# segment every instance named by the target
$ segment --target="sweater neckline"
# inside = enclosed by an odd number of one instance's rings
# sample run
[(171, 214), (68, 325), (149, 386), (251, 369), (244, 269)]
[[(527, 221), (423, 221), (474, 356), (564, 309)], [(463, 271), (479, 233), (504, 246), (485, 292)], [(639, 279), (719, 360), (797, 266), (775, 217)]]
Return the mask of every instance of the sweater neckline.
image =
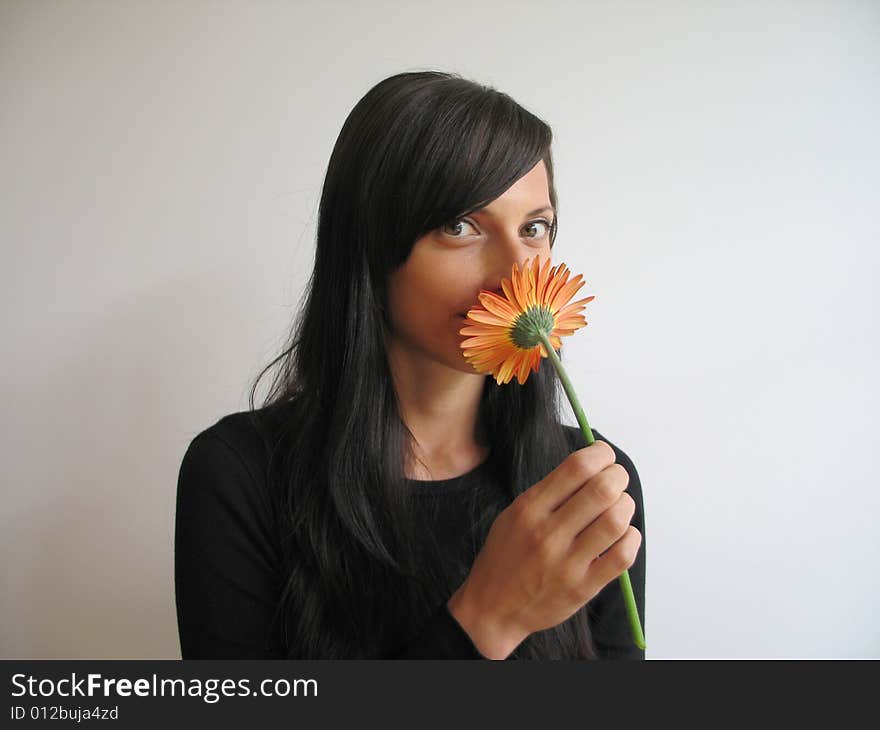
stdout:
[(467, 472), (458, 476), (437, 480), (422, 480), (405, 477), (405, 481), (414, 489), (417, 494), (430, 494), (445, 493), (471, 487), (488, 470), (491, 459), (491, 455)]

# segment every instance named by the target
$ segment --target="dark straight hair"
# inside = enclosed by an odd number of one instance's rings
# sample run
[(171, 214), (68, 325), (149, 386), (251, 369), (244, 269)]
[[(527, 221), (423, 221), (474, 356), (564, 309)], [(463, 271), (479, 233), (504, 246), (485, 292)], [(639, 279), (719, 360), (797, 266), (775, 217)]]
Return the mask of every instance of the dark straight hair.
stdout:
[[(413, 436), (402, 421), (385, 349), (385, 331), (389, 326), (387, 284), (389, 275), (406, 261), (417, 238), (492, 201), (543, 160), (547, 171), (551, 204), (558, 209), (553, 180), (550, 127), (503, 92), (447, 72), (417, 71), (396, 74), (379, 82), (354, 106), (343, 125), (330, 158), (319, 204), (314, 268), (285, 348), (257, 377), (250, 391), (251, 413), (258, 384), (268, 371), (277, 368), (261, 407), (280, 416), (281, 430), (270, 459), (283, 560), (283, 589), (275, 621), (282, 654), (290, 658), (381, 658), (390, 656), (465, 579), (471, 565), (450, 565), (418, 547), (426, 538), (416, 518), (416, 501), (404, 473), (405, 455), (413, 453)], [(495, 517), (514, 498), (551, 472), (572, 450), (559, 418), (560, 388), (554, 369), (544, 366), (522, 385), (513, 382), (500, 386), (487, 374), (479, 408), (477, 440), (489, 448), (489, 468), (505, 489), (505, 497), (477, 516), (474, 550), (481, 546)], [(597, 658), (584, 606), (562, 624), (529, 635), (511, 657), (529, 659)], [(549, 238), (554, 244), (558, 219), (555, 215)]]

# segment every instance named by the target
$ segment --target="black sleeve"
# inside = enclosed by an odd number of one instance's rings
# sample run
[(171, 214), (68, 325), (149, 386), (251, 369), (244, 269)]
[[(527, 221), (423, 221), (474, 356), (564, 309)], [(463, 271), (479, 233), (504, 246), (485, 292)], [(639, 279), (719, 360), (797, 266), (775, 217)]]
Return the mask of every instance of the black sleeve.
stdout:
[(470, 637), (443, 603), (433, 614), (415, 637), (404, 646), (386, 658), (391, 659), (477, 659), (488, 660), (474, 645)]
[(175, 573), (175, 594), (182, 659), (220, 659), (280, 658), (280, 653), (269, 635), (279, 596), (278, 557), (272, 538), (272, 517), (266, 497), (241, 454), (219, 434), (206, 430), (193, 439), (185, 454), (179, 471), (176, 506), (174, 555)]
[[(636, 646), (632, 638), (622, 592), (618, 579), (613, 579), (588, 604), (588, 614), (594, 641), (600, 659), (618, 659), (645, 660), (645, 650)], [(634, 563), (628, 570), (643, 634), (645, 629), (646, 546), (644, 504), (640, 479), (635, 466), (629, 456), (597, 431), (593, 429), (594, 438), (607, 442), (615, 451), (617, 463), (621, 464), (628, 472), (630, 479), (626, 490), (636, 503), (635, 511), (631, 523), (642, 534), (642, 541)]]

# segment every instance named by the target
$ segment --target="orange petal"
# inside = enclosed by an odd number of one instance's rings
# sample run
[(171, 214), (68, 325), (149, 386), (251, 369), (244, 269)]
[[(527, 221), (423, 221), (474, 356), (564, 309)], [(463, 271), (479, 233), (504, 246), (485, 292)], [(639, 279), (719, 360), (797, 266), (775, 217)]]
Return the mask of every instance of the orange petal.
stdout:
[(520, 305), (521, 311), (527, 310), (530, 305), (530, 283), (529, 278), (530, 274), (529, 259), (524, 262), (522, 270), (518, 270), (516, 264), (514, 264), (514, 273), (512, 277), (513, 285), (515, 294)]
[(502, 279), (501, 285), (505, 295), (510, 304), (514, 309), (516, 315), (523, 311), (513, 287), (513, 283), (506, 279)]
[(543, 348), (536, 348), (532, 356), (532, 361), (531, 368), (534, 373), (539, 371), (542, 359), (542, 355), (541, 353)]
[(531, 261), (526, 260), (525, 270), (522, 282), (523, 293), (525, 297), (527, 308), (537, 305), (537, 301), (535, 296), (540, 262), (539, 256), (536, 255)]
[(549, 306), (555, 297), (558, 291), (564, 286), (568, 279), (569, 275), (568, 269), (562, 264), (560, 269), (553, 278), (547, 288), (543, 302), (545, 305)]
[(464, 340), (461, 344), (462, 347), (473, 348), (482, 348), (493, 347), (506, 343), (506, 338), (491, 336), (476, 336)]
[(469, 351), (472, 357), (479, 360), (484, 361), (492, 359), (501, 359), (509, 355), (516, 350), (503, 343), (477, 343), (469, 347)]
[[(479, 298), (484, 307), (490, 312), (502, 318), (506, 318), (512, 323), (518, 315), (518, 313), (509, 301), (491, 292), (481, 292)], [(504, 280), (502, 280), (502, 288), (504, 284)]]
[(520, 359), (517, 377), (520, 384), (524, 384), (528, 377), (531, 367), (531, 359), (529, 353), (524, 352)]
[(476, 310), (472, 310), (467, 314), (467, 319), (486, 324), (493, 325), (497, 325), (502, 327), (506, 327), (510, 325), (510, 320), (488, 311)]
[(474, 335), (483, 334), (501, 334), (507, 331), (510, 327), (500, 327), (492, 325), (480, 324), (473, 325), (469, 325), (464, 327), (459, 330), (459, 334), (470, 334)]
[(515, 269), (515, 272), (511, 278), (514, 293), (516, 297), (516, 301), (519, 307), (520, 311), (525, 311), (528, 307), (528, 303), (526, 294), (526, 290), (523, 273)]
[(567, 324), (559, 326), (553, 328), (552, 332), (557, 334), (561, 336), (568, 336), (572, 334), (576, 331), (582, 328), (586, 324)]
[(466, 337), (489, 337), (503, 339), (504, 337), (504, 333), (494, 330), (476, 327), (467, 327), (459, 331), (459, 334)]
[(539, 272), (535, 295), (538, 303), (544, 303), (544, 292), (548, 284), (550, 276), (549, 277), (550, 258), (548, 257), (545, 261)]
[(555, 318), (556, 320), (555, 327), (560, 328), (560, 327), (564, 328), (577, 327), (583, 326), (586, 322), (585, 318), (579, 314), (573, 314)]
[(568, 302), (577, 290), (587, 283), (581, 280), (583, 276), (579, 274), (564, 285), (556, 294), (550, 304), (551, 311), (555, 314), (563, 306)]
[(466, 350), (465, 355), (481, 363), (500, 362), (516, 353), (516, 348), (507, 344), (488, 347), (480, 347)]
[(584, 310), (586, 303), (595, 297), (588, 297), (588, 298), (569, 303), (560, 309), (556, 316), (561, 317), (574, 313), (580, 313)]
[(515, 359), (511, 357), (506, 360), (501, 366), (498, 372), (499, 378), (505, 383), (509, 381), (512, 374), (515, 363)]

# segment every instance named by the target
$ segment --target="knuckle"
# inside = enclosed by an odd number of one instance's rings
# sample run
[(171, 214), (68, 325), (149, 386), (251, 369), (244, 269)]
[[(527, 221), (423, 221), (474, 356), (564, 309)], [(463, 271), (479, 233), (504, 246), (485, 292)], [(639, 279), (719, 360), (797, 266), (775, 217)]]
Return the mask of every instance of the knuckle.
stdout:
[[(626, 567), (629, 567), (633, 565), (637, 557), (641, 543), (641, 535), (634, 527), (630, 527), (627, 533), (627, 537), (631, 538), (627, 542), (627, 548), (624, 552), (627, 557)], [(637, 539), (631, 539), (636, 535), (637, 535)]]
[(616, 453), (612, 447), (607, 442), (603, 441), (596, 442), (603, 444), (603, 449), (606, 453), (606, 457), (609, 464), (616, 462)]
[(636, 528), (630, 524), (629, 532), (632, 537), (633, 551), (633, 560), (635, 560), (635, 557), (641, 547), (642, 541), (642, 535), (640, 531)]
[(593, 476), (595, 472), (592, 455), (587, 448), (579, 450), (572, 455), (570, 469), (572, 478), (582, 483), (585, 482)]
[(511, 503), (509, 508), (512, 519), (516, 524), (526, 526), (530, 522), (532, 513), (532, 501), (529, 490), (519, 494)]
[(595, 481), (595, 492), (599, 499), (604, 503), (609, 503), (613, 504), (619, 497), (621, 491), (614, 478), (612, 473), (602, 472)]
[(547, 559), (550, 555), (552, 547), (550, 537), (546, 524), (537, 524), (531, 526), (526, 534), (527, 546), (530, 552), (536, 555), (543, 561)]
[(565, 532), (559, 529), (554, 522), (549, 522), (545, 532), (543, 558), (557, 567), (565, 560), (570, 548), (570, 540)]
[(614, 536), (619, 537), (625, 534), (629, 526), (631, 516), (627, 511), (620, 509), (611, 509), (609, 512), (609, 523)]
[(632, 556), (628, 550), (620, 549), (615, 552), (614, 562), (618, 570), (622, 571), (630, 567), (634, 561), (634, 556)]
[(613, 470), (619, 477), (624, 485), (629, 485), (630, 477), (629, 473), (624, 466), (616, 462), (608, 468)]

